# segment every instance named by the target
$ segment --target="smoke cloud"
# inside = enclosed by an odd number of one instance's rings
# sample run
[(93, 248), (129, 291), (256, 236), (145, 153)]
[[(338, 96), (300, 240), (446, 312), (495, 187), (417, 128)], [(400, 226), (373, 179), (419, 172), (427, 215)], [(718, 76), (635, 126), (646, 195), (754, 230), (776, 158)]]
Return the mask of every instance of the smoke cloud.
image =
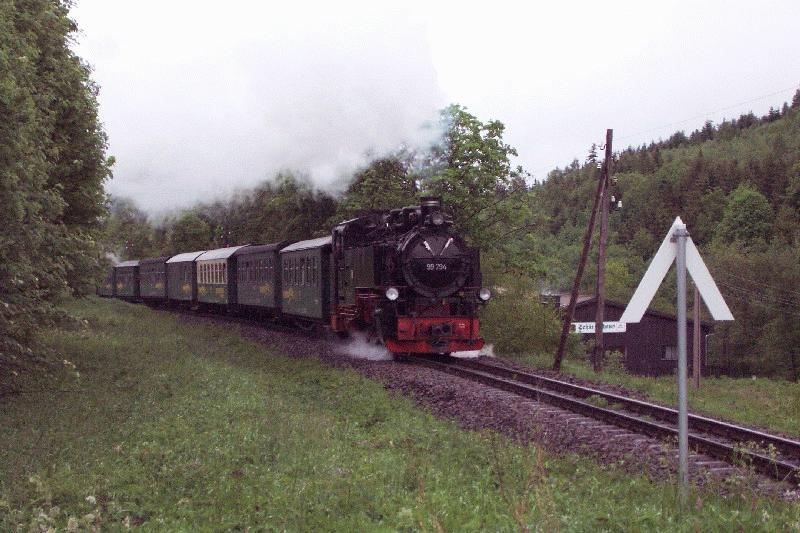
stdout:
[(132, 197), (150, 213), (217, 198), (236, 189), (253, 185), (285, 169), (308, 175), (317, 186), (329, 187), (368, 160), (368, 152), (378, 156), (403, 144), (424, 146), (434, 139), (436, 131), (423, 125), (435, 123), (437, 110), (446, 103), (433, 67), (424, 24), (408, 9), (334, 4), (310, 6), (299, 3), (228, 2), (223, 6), (201, 2), (157, 2), (149, 0), (124, 4), (99, 0), (82, 0), (72, 13), (83, 32), (75, 50), (95, 68), (93, 77), (100, 86), (100, 114), (109, 135), (111, 153), (117, 160), (109, 190), (114, 194)]
[(348, 340), (344, 342), (341, 348), (344, 353), (352, 358), (372, 360), (373, 361), (388, 361), (393, 359), (392, 354), (382, 345), (369, 342), (365, 334), (358, 332), (353, 332)]

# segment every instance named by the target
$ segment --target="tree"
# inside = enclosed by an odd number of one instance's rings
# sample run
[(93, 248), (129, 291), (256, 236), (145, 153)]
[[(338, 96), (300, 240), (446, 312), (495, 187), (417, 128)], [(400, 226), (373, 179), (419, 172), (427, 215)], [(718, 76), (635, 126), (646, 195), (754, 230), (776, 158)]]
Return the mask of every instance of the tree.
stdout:
[(746, 247), (752, 246), (760, 242), (767, 243), (770, 237), (774, 214), (772, 209), (765, 196), (749, 185), (742, 184), (730, 194), (728, 202), (716, 232), (717, 237), (723, 244), (739, 243)]
[(193, 211), (185, 211), (180, 216), (171, 228), (169, 235), (170, 251), (174, 254), (185, 252), (196, 251), (208, 249), (211, 242), (212, 230), (210, 225)]
[(106, 139), (97, 120), (96, 88), (89, 78), (89, 70), (71, 50), (69, 45), (76, 26), (68, 17), (69, 1), (28, 0), (24, 2), (12, 1), (0, 4), (0, 148), (0, 347), (0, 362), (22, 354), (31, 355), (35, 332), (54, 317), (53, 301), (63, 293), (85, 294), (91, 291), (101, 263), (101, 252), (98, 239), (105, 208), (102, 185), (109, 175), (112, 159), (105, 160)]
[(484, 124), (460, 105), (450, 105), (441, 112), (441, 122), (444, 133), (440, 142), (432, 147), (422, 181), (422, 192), (442, 197), (446, 206), (453, 214), (456, 227), (474, 244), (487, 245), (507, 231), (519, 225), (525, 218), (524, 190), (512, 188), (512, 183), (524, 184), (525, 174), (520, 167), (513, 168), (509, 157), (518, 155), (516, 150), (503, 141), (504, 125), (495, 119)]
[(354, 179), (349, 186), (340, 201), (337, 213), (341, 219), (350, 218), (357, 215), (361, 211), (383, 211), (415, 204), (418, 200), (417, 195), (416, 177), (409, 171), (411, 155), (403, 152), (396, 154), (379, 158), (370, 162), (368, 166), (357, 172)]
[(107, 222), (105, 242), (105, 248), (121, 259), (139, 259), (152, 256), (157, 253), (154, 238), (155, 231), (150, 222), (146, 213), (139, 209), (132, 200), (127, 198), (111, 197), (109, 201), (109, 207), (110, 215)]

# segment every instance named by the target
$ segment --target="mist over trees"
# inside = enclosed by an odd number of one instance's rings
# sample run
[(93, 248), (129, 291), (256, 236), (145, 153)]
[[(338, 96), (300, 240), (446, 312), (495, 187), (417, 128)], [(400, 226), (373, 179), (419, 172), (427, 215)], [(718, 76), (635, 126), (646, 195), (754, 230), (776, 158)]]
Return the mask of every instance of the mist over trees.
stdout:
[(0, 364), (11, 364), (22, 356), (34, 356), (34, 333), (52, 322), (56, 314), (53, 302), (63, 294), (83, 295), (93, 291), (102, 256), (102, 249), (98, 242), (106, 211), (103, 183), (109, 175), (113, 160), (106, 160), (106, 137), (97, 118), (97, 89), (90, 79), (88, 67), (68, 48), (77, 29), (67, 15), (71, 3), (42, 0), (12, 1), (0, 5), (0, 139), (0, 323)]

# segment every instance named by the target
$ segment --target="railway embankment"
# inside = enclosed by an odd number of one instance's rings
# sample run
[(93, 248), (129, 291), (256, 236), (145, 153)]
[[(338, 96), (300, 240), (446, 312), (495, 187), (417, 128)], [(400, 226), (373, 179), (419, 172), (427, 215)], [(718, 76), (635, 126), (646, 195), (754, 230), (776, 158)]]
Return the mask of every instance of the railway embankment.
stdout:
[[(429, 370), (404, 367), (403, 372), (420, 372), (415, 379), (394, 373), (389, 362), (374, 363), (369, 372), (332, 355), (326, 363), (316, 357), (319, 344), (301, 336), (264, 331), (261, 338), (224, 323), (182, 317), (124, 302), (93, 299), (66, 303), (81, 322), (49, 331), (46, 342), (60, 356), (60, 363), (5, 375), (0, 401), (0, 529), (117, 529), (143, 527), (156, 530), (244, 529), (250, 526), (285, 530), (516, 530), (524, 528), (548, 530), (780, 530), (800, 527), (799, 506), (752, 494), (746, 485), (696, 488), (690, 508), (682, 515), (676, 508), (674, 482), (630, 473), (624, 458), (602, 464), (564, 448), (559, 452), (512, 436), (509, 427), (528, 424), (522, 405), (503, 410), (507, 397), (492, 397)], [(433, 389), (440, 408), (425, 403), (425, 389)], [(393, 391), (408, 391), (417, 402)], [(484, 422), (494, 419), (497, 432)]]

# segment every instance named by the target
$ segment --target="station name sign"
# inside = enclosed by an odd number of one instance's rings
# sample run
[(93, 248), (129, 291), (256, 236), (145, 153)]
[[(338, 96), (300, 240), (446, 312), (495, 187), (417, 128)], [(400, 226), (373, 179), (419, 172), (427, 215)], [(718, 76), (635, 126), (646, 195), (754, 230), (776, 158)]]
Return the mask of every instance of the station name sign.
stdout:
[[(595, 333), (596, 329), (595, 326), (595, 322), (574, 322), (572, 324), (574, 333), (588, 334)], [(603, 322), (603, 333), (622, 333), (626, 332), (626, 322)]]

